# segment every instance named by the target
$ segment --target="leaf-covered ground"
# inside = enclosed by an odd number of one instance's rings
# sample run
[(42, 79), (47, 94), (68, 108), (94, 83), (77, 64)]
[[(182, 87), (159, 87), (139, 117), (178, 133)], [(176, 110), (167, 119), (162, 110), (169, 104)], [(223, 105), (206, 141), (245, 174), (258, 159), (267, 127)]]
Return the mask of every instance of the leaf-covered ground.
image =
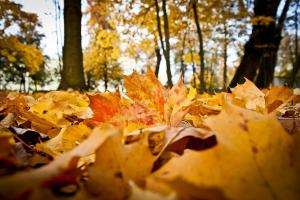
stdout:
[(199, 95), (194, 88), (187, 89), (180, 80), (170, 91), (164, 88), (152, 72), (148, 71), (145, 76), (135, 73), (124, 78), (126, 96), (115, 93), (86, 93), (59, 91), (29, 95), (16, 93), (0, 93), (0, 199), (150, 199), (292, 199), (300, 199), (300, 89), (293, 90), (283, 86), (260, 90), (250, 81), (231, 89), (231, 93), (205, 94)]

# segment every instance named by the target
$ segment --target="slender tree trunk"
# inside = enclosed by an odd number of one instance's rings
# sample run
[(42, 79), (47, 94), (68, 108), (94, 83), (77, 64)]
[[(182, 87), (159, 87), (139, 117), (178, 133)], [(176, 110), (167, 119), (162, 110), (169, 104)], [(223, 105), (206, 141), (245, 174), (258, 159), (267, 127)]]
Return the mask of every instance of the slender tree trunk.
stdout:
[(35, 79), (34, 82), (35, 92), (37, 92), (37, 81)]
[(293, 67), (289, 86), (293, 87), (296, 80), (297, 74), (299, 70), (300, 66), (300, 62), (299, 64), (300, 59), (299, 56), (300, 58), (298, 47), (299, 43), (298, 34), (298, 16), (299, 0), (297, 0), (296, 3), (297, 4), (295, 9), (294, 16), (295, 20), (294, 18), (295, 24), (294, 23), (295, 33), (295, 49), (294, 54)]
[(25, 83), (26, 83), (25, 76), (25, 69), (21, 69), (21, 76), (20, 85), (20, 89), (18, 89), (22, 92), (26, 92)]
[(64, 32), (65, 32), (64, 36), (63, 59), (63, 67), (61, 80), (60, 84), (59, 89), (66, 89), (70, 88), (75, 89), (86, 89), (83, 71), (83, 59), (81, 43), (81, 19), (82, 15), (81, 10), (81, 0), (64, 0)]
[(225, 19), (224, 21), (224, 25), (223, 23), (224, 29), (224, 47), (223, 58), (224, 62), (223, 77), (223, 91), (226, 91), (227, 89), (227, 52), (228, 40), (227, 36), (228, 34), (227, 29), (227, 25)]
[[(277, 12), (280, 0), (254, 0), (254, 14), (253, 21), (256, 21), (253, 25), (252, 32), (250, 36), (249, 41), (245, 44), (244, 49), (244, 55), (238, 68), (230, 84), (230, 87), (235, 87), (237, 83), (241, 83), (244, 77), (254, 81), (257, 71), (259, 71), (258, 75), (256, 79), (256, 85), (261, 88), (266, 87), (272, 82), (275, 67), (277, 58), (277, 53), (278, 49), (281, 39), (281, 30), (282, 30), (290, 2), (290, 0), (286, 0), (284, 7), (283, 7), (281, 15), (276, 24), (276, 20)], [(273, 19), (268, 24), (266, 19)]]
[(209, 85), (209, 89), (212, 93), (213, 86), (212, 84), (213, 82), (213, 78), (214, 74), (213, 67), (213, 62), (211, 62), (210, 71), (210, 76)]
[(87, 81), (87, 90), (91, 89), (91, 76), (90, 72), (88, 72), (86, 73)]
[(108, 72), (107, 63), (105, 63), (104, 66), (104, 83), (105, 91), (107, 91), (108, 87)]
[(163, 19), (164, 23), (164, 28), (165, 42), (166, 46), (164, 54), (166, 62), (166, 66), (167, 80), (168, 78), (167, 83), (168, 87), (171, 88), (173, 86), (172, 79), (171, 65), (170, 60), (170, 45), (169, 38), (170, 40), (169, 28), (169, 24), (167, 10), (166, 0), (162, 0)]
[[(164, 54), (165, 54), (165, 46), (163, 41), (163, 37), (161, 27), (161, 25), (159, 13), (159, 5), (158, 0), (155, 0), (156, 15), (157, 29), (159, 37), (160, 44)], [(157, 47), (155, 51), (156, 51), (157, 63), (155, 71), (156, 76), (158, 77), (160, 64), (161, 60), (161, 56), (160, 51), (158, 45), (157, 46)]]
[(161, 57), (159, 45), (158, 46), (157, 41), (155, 38), (155, 45), (156, 43), (155, 49), (156, 59), (155, 74), (157, 78), (158, 78), (160, 66), (161, 61)]
[(183, 36), (182, 49), (180, 55), (180, 70), (182, 77), (184, 83), (185, 79), (185, 74), (186, 68), (184, 62), (183, 55), (184, 57), (184, 52), (186, 44), (186, 40), (187, 32), (189, 31), (184, 31)]
[(200, 66), (200, 78), (199, 76), (200, 84), (200, 91), (201, 93), (205, 91), (206, 86), (205, 85), (205, 79), (204, 81), (205, 70), (204, 55), (203, 40), (202, 31), (199, 22), (197, 7), (197, 0), (192, 0), (192, 5), (194, 17), (195, 23), (196, 25), (199, 42), (199, 48)]
[(197, 74), (196, 73), (196, 69), (193, 53), (193, 49), (190, 50), (191, 56), (192, 65), (193, 77), (193, 87), (196, 88), (197, 88), (196, 81)]

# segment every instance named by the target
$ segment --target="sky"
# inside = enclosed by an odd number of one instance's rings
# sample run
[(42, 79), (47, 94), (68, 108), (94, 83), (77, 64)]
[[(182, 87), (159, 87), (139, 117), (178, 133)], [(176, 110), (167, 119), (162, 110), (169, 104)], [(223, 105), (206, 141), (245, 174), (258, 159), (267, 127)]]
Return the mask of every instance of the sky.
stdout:
[[(61, 52), (63, 41), (63, 0), (57, 0), (61, 6), (60, 20), (58, 28), (56, 26), (57, 24), (55, 11), (59, 12), (55, 7), (54, 0), (15, 0), (13, 1), (22, 5), (24, 10), (28, 12), (36, 13), (42, 25), (39, 29), (41, 33), (46, 34), (42, 41), (42, 47), (45, 54), (49, 56), (53, 59), (57, 59), (57, 54), (58, 50)], [(88, 42), (88, 36), (86, 26), (87, 17), (83, 15), (82, 24), (82, 42), (83, 48), (87, 46)], [(84, 0), (82, 2), (82, 10), (86, 9), (86, 1)], [(56, 30), (59, 33), (57, 38)], [(59, 43), (57, 46), (57, 39), (59, 40), (58, 43)]]
[[(56, 13), (58, 10), (55, 6), (55, 0), (13, 0), (17, 3), (20, 3), (25, 11), (29, 12), (36, 13), (42, 25), (39, 29), (41, 33), (46, 34), (42, 41), (42, 46), (44, 53), (50, 57), (52, 61), (50, 64), (50, 67), (57, 67), (58, 51), (61, 56), (61, 52), (63, 41), (63, 0), (56, 0), (60, 5), (60, 22), (56, 21)], [(130, 73), (135, 69), (139, 71), (143, 65), (142, 63), (135, 63), (134, 61), (127, 58), (121, 57), (120, 61), (124, 71), (126, 75)], [(87, 16), (83, 15), (82, 22), (82, 43), (83, 49), (88, 46), (89, 39), (87, 31)], [(163, 84), (167, 81), (166, 72), (166, 65), (164, 59), (161, 62), (159, 78)], [(177, 82), (179, 76), (178, 72), (176, 75), (173, 68), (173, 83)], [(87, 3), (86, 0), (82, 0), (82, 11), (85, 11), (87, 7)], [(229, 56), (228, 60), (230, 67), (236, 58), (236, 57)], [(191, 75), (189, 72), (187, 75)], [(231, 52), (228, 53), (231, 54)]]
[[(61, 52), (63, 41), (63, 0), (56, 0), (60, 5), (61, 10), (60, 11), (60, 20), (58, 23), (56, 20), (56, 13), (58, 10), (55, 5), (55, 0), (15, 0), (13, 1), (22, 5), (24, 10), (30, 12), (37, 14), (40, 22), (43, 26), (39, 29), (41, 33), (46, 34), (42, 41), (42, 47), (44, 51), (44, 54), (48, 55), (53, 60), (58, 60), (58, 51), (61, 56)], [(88, 18), (86, 15), (83, 15), (82, 20), (82, 46), (84, 50), (88, 46), (89, 40), (88, 31), (86, 26)], [(124, 71), (126, 75), (127, 74), (131, 73), (136, 67), (133, 61), (123, 57), (120, 61)], [(87, 7), (87, 0), (82, 0), (82, 11), (85, 11)], [(165, 73), (162, 72), (160, 76), (164, 83), (165, 77)], [(56, 35), (58, 30), (58, 36)], [(56, 43), (58, 39), (58, 44)], [(54, 61), (50, 63), (55, 63)], [(51, 67), (56, 67), (55, 65)], [(164, 69), (164, 66), (161, 67)]]

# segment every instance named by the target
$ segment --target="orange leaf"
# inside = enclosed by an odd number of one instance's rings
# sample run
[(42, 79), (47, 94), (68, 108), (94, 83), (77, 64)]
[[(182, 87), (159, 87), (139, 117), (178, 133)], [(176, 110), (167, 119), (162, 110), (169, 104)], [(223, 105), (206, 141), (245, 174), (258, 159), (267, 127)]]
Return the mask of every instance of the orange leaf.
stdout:
[(276, 87), (272, 87), (267, 94), (266, 99), (266, 103), (268, 110), (268, 112), (272, 112), (275, 109), (280, 105), (289, 99), (293, 94), (293, 90), (287, 87), (283, 86), (274, 86)]
[(166, 92), (164, 88), (161, 84), (157, 79), (151, 70), (152, 69), (148, 69), (147, 74), (148, 75), (140, 75), (135, 72), (128, 76), (125, 76), (124, 81), (124, 85), (127, 91), (127, 95), (135, 102), (150, 110), (156, 110), (160, 116), (163, 116), (160, 118), (163, 118), (164, 112), (164, 104), (166, 100), (165, 97)]
[(116, 113), (120, 111), (120, 99), (119, 94), (115, 93), (116, 94), (108, 93), (105, 95), (98, 94), (91, 96), (93, 95), (88, 95), (88, 96), (90, 100), (90, 106), (94, 113), (93, 120), (97, 121), (98, 122), (104, 122), (108, 120), (113, 117)]

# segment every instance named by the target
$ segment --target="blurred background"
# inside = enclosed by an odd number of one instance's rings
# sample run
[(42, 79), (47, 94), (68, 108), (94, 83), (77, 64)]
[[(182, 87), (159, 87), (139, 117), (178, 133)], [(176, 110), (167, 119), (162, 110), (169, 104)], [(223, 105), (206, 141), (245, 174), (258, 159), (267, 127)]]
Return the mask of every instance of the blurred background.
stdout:
[(185, 84), (196, 88), (201, 92), (211, 92), (225, 90), (243, 81), (245, 77), (254, 82), (260, 88), (267, 88), (270, 84), (279, 85), (287, 84), (291, 87), (300, 87), (299, 75), (300, 57), (298, 36), (299, 14), (299, 0), (160, 0), (4, 0), (0, 0), (0, 90), (17, 90), (25, 92), (36, 91), (42, 91), (71, 88), (88, 90), (113, 91), (122, 87), (122, 77), (136, 71), (144, 74), (150, 67), (165, 87), (171, 87), (182, 76)]

